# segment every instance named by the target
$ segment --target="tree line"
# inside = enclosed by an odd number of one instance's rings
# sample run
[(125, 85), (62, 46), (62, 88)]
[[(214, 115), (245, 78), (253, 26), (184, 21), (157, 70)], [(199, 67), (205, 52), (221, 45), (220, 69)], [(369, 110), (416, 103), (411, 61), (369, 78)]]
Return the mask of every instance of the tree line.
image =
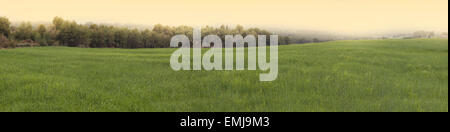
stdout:
[[(166, 48), (170, 47), (170, 40), (172, 36), (183, 34), (192, 38), (193, 32), (193, 28), (189, 26), (167, 26), (159, 24), (153, 26), (152, 29), (148, 29), (128, 28), (103, 24), (78, 24), (77, 22), (65, 20), (59, 17), (55, 17), (50, 25), (39, 25), (34, 27), (30, 22), (23, 22), (16, 26), (12, 26), (9, 20), (4, 17), (0, 17), (0, 48), (9, 48), (22, 45), (56, 46), (84, 47), (97, 48)], [(207, 26), (202, 28), (202, 36), (211, 35), (219, 35), (224, 41), (225, 35), (234, 35), (241, 34), (242, 36), (253, 35), (272, 35), (269, 31), (257, 28), (252, 28), (246, 29), (240, 25), (232, 28), (224, 25), (216, 27)], [(280, 45), (289, 43), (289, 37), (279, 36), (279, 43)]]

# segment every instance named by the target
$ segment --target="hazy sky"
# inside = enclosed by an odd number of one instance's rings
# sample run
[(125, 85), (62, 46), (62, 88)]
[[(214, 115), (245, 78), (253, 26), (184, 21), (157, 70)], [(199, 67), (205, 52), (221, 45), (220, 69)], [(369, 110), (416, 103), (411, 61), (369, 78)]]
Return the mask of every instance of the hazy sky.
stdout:
[(152, 25), (158, 23), (169, 25), (199, 25), (238, 24), (256, 26), (264, 26), (288, 28), (293, 29), (300, 29), (321, 30), (343, 32), (367, 32), (401, 30), (423, 30), (448, 31), (448, 0), (0, 0), (0, 16), (5, 16), (14, 21), (50, 21), (56, 16), (80, 22), (88, 22), (134, 24)]

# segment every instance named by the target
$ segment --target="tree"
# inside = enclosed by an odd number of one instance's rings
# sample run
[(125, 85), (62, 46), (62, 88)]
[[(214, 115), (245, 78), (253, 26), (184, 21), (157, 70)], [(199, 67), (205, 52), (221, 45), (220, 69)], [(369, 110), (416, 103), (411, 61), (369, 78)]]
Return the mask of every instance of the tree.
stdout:
[(90, 32), (90, 46), (88, 47), (92, 47), (96, 48), (101, 47), (105, 47), (106, 45), (105, 43), (106, 39), (103, 29), (97, 25), (95, 24), (93, 24), (89, 26)]
[(164, 28), (166, 27), (162, 26), (164, 25), (158, 24), (154, 26), (152, 31), (158, 33), (163, 33), (164, 32)]
[(4, 17), (0, 17), (0, 35), (2, 35), (6, 37), (9, 37), (10, 33), (10, 24), (11, 24), (8, 18)]
[(48, 44), (48, 45), (53, 46), (57, 46), (59, 45), (59, 41), (57, 39), (59, 33), (56, 29), (54, 25), (50, 26), (48, 27), (50, 28), (48, 28), (45, 36), (47, 36), (46, 39), (46, 40)]
[(114, 42), (115, 46), (113, 47), (120, 48), (126, 48), (128, 40), (128, 29), (124, 28), (117, 28), (119, 29), (115, 29), (114, 34)]
[(435, 37), (436, 33), (434, 32), (428, 32), (427, 37), (427, 38), (431, 38)]
[(130, 30), (128, 37), (128, 41), (127, 39), (128, 46), (125, 48), (143, 48), (142, 39), (141, 33), (136, 29), (135, 29), (131, 31)]
[(287, 36), (282, 36), (280, 37), (279, 38), (279, 45), (286, 45), (290, 43), (290, 38)]
[(42, 36), (44, 36), (46, 32), (47, 31), (45, 26), (41, 24), (42, 25), (39, 25), (37, 29), (38, 33)]
[(23, 22), (16, 28), (16, 32), (14, 34), (16, 40), (24, 41), (28, 41), (32, 40), (33, 34), (32, 26), (30, 22)]
[(152, 36), (153, 34), (151, 33), (153, 32), (147, 29), (143, 31), (142, 32), (142, 42), (144, 47), (142, 48), (153, 48)]
[(317, 43), (321, 41), (317, 38), (313, 38), (313, 43)]
[(413, 33), (413, 38), (431, 38), (435, 36), (435, 33), (431, 31), (432, 32), (424, 31), (417, 31)]
[(115, 43), (114, 27), (112, 26), (106, 27), (105, 25), (105, 35), (106, 39), (105, 42), (107, 47), (114, 47)]
[(41, 24), (41, 26), (40, 24), (36, 30), (36, 34), (35, 32), (34, 35), (33, 35), (36, 42), (37, 42), (42, 46), (47, 46), (48, 44), (48, 38), (47, 31), (45, 26)]
[(70, 47), (83, 46), (88, 46), (89, 42), (89, 36), (88, 31), (89, 33), (89, 28), (86, 26), (79, 25), (75, 22), (74, 21), (70, 22), (69, 21), (65, 21), (60, 25), (59, 29), (60, 28), (57, 39), (63, 45), (72, 46)]
[(59, 17), (55, 17), (53, 20), (53, 25), (55, 26), (56, 30), (60, 30), (60, 29), (62, 26), (64, 22), (64, 19), (63, 19)]
[(241, 36), (244, 30), (244, 27), (241, 25), (237, 25), (233, 31), (233, 34), (238, 35), (236, 34), (241, 34)]

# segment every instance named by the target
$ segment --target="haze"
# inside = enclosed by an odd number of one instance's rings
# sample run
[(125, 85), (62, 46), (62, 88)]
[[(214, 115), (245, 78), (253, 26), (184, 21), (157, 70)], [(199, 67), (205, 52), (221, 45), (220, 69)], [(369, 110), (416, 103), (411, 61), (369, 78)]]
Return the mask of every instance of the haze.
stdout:
[(429, 30), (441, 32), (448, 31), (448, 0), (244, 0), (125, 0), (0, 0), (0, 16), (6, 16), (12, 21), (28, 21), (49, 22), (56, 16), (79, 22), (118, 23), (125, 24), (136, 24), (151, 25), (159, 23), (167, 25), (189, 25), (193, 26), (226, 24), (229, 25), (240, 24), (248, 26), (276, 27), (281, 28), (297, 29), (320, 30), (346, 33), (369, 32), (377, 32), (399, 30)]

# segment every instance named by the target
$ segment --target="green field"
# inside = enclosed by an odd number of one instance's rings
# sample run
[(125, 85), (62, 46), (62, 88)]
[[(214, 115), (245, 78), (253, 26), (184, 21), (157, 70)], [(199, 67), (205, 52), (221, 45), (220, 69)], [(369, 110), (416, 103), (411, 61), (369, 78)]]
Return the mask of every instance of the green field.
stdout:
[(212, 111), (225, 112), (236, 112), (327, 111), (443, 111), (448, 112), (448, 39), (422, 39), (418, 40), (370, 40), (329, 42), (312, 44), (279, 46), (279, 75), (277, 80), (272, 82), (259, 82), (260, 71), (173, 71), (170, 67), (170, 56), (175, 49), (103, 49), (55, 47), (23, 48), (0, 50), (0, 111), (170, 111), (183, 112), (187, 111), (198, 112)]

